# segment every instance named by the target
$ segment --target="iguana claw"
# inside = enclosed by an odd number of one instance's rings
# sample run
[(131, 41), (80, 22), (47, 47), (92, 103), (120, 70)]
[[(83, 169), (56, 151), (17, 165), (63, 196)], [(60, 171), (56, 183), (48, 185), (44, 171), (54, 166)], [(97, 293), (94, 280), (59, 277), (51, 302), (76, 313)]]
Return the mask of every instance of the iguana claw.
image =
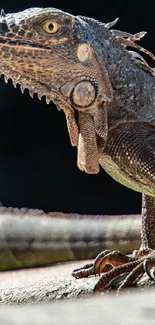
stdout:
[(75, 278), (81, 278), (90, 276), (98, 274), (98, 275), (102, 274), (94, 288), (94, 292), (102, 292), (106, 289), (111, 285), (113, 281), (122, 275), (126, 275), (122, 282), (118, 285), (117, 293), (119, 293), (123, 288), (135, 286), (146, 271), (151, 280), (155, 281), (155, 279), (150, 271), (153, 266), (155, 266), (155, 251), (152, 251), (144, 255), (144, 252), (140, 251), (139, 256), (127, 255), (118, 251), (108, 252), (110, 251), (102, 251), (96, 258), (93, 264), (85, 265), (84, 267), (74, 270), (72, 274)]

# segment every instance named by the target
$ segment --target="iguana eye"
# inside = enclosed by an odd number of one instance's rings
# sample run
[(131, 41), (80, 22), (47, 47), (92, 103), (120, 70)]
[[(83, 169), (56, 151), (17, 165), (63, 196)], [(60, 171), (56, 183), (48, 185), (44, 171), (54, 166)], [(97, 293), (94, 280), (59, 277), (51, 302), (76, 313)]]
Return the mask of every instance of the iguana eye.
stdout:
[(60, 24), (58, 22), (54, 21), (47, 21), (43, 23), (43, 28), (46, 33), (51, 34), (56, 34), (58, 31), (60, 27)]

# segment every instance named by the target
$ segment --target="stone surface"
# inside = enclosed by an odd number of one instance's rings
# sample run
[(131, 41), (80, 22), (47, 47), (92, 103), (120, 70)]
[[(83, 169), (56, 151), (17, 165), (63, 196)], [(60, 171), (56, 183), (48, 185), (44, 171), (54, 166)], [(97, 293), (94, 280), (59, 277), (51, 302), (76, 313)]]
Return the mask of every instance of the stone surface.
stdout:
[(52, 325), (50, 324), (60, 325), (64, 324), (71, 325), (77, 325), (82, 324), (87, 325), (98, 325), (102, 324), (107, 325), (117, 325), (115, 324), (124, 325), (143, 325), (150, 324), (154, 325), (155, 313), (155, 292), (149, 292), (141, 294), (133, 293), (129, 295), (123, 295), (119, 297), (114, 296), (84, 299), (73, 301), (60, 301), (57, 303), (50, 303), (18, 307), (9, 306), (0, 308), (0, 324), (7, 325)]
[[(155, 314), (155, 293), (153, 289), (143, 288), (151, 282), (146, 279), (141, 282), (143, 286), (136, 290), (125, 291), (120, 296), (116, 296), (114, 292), (96, 297), (92, 293), (93, 288), (98, 279), (94, 278), (75, 280), (71, 275), (72, 270), (84, 264), (87, 261), (79, 262), (63, 263), (48, 267), (22, 270), (5, 272), (0, 272), (0, 324), (7, 325), (46, 325), (53, 324), (57, 325), (62, 324), (73, 324), (77, 325), (82, 324), (96, 325), (98, 324), (111, 325), (120, 324), (118, 325), (130, 324), (137, 325), (154, 324)], [(76, 299), (80, 297), (84, 299)]]
[[(88, 261), (70, 262), (56, 264), (50, 267), (45, 267), (29, 269), (18, 270), (5, 272), (0, 272), (0, 306), (5, 305), (14, 305), (43, 303), (47, 303), (53, 301), (63, 300), (70, 299), (74, 300), (81, 297), (93, 297), (93, 290), (94, 286), (98, 280), (98, 276), (96, 277), (80, 279), (76, 280), (71, 276), (72, 270), (85, 264), (91, 262), (87, 260)], [(145, 290), (143, 289), (155, 284), (145, 276), (140, 282), (140, 286), (137, 291)], [(118, 286), (118, 280), (113, 283), (113, 287)]]
[(46, 267), (30, 269), (19, 270), (4, 272), (0, 272), (0, 305), (13, 304), (21, 304), (43, 302), (48, 302), (52, 300), (57, 300), (70, 298), (75, 299), (78, 297), (88, 296), (92, 296), (92, 290), (94, 286), (97, 281), (97, 278), (92, 278), (76, 280), (71, 276), (72, 270), (77, 267), (84, 264), (89, 261), (79, 262), (61, 263), (50, 267)]

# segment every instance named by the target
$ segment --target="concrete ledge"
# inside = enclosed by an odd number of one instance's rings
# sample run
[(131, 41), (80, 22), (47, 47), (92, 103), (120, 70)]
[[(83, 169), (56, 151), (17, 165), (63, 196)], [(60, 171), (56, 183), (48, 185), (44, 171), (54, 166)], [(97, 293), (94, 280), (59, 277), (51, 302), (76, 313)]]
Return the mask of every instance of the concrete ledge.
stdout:
[(13, 304), (23, 304), (41, 302), (48, 302), (53, 300), (68, 299), (92, 295), (92, 291), (94, 286), (98, 279), (96, 278), (92, 278), (76, 280), (71, 275), (73, 269), (89, 262), (88, 259), (87, 261), (64, 263), (57, 264), (50, 267), (45, 267), (29, 269), (16, 270), (14, 271), (0, 272), (0, 305)]
[[(62, 263), (51, 267), (35, 269), (30, 269), (5, 272), (0, 272), (0, 324), (7, 325), (46, 325), (53, 324), (57, 325), (62, 324), (77, 324), (92, 325), (96, 324), (113, 325), (120, 324), (118, 325), (131, 324), (136, 325), (147, 324), (148, 320), (150, 325), (155, 323), (155, 293), (154, 289), (143, 288), (150, 282), (144, 279), (141, 284), (143, 286), (135, 290), (126, 291), (118, 297), (114, 293), (107, 295), (101, 295), (97, 297), (92, 294), (93, 288), (99, 278), (94, 278), (75, 280), (71, 275), (72, 270), (89, 261), (80, 262)], [(82, 297), (84, 299), (76, 299)]]
[(155, 321), (155, 293), (151, 292), (141, 294), (133, 293), (128, 296), (123, 295), (119, 297), (114, 296), (76, 300), (77, 301), (62, 301), (58, 303), (52, 303), (18, 307), (9, 306), (0, 308), (0, 324), (7, 325), (52, 325), (50, 324), (60, 325), (64, 324), (71, 325), (77, 325), (82, 324), (87, 325), (117, 325), (115, 324), (124, 325), (143, 325), (150, 324), (154, 325)]
[[(81, 297), (93, 297), (93, 290), (94, 286), (98, 280), (98, 276), (96, 277), (80, 279), (76, 280), (71, 276), (72, 270), (92, 261), (88, 261), (83, 261), (69, 262), (57, 264), (50, 267), (45, 267), (29, 269), (16, 270), (14, 271), (0, 272), (0, 305), (14, 304), (16, 305), (38, 303), (56, 301), (64, 299), (74, 299)], [(154, 285), (155, 284), (146, 277), (144, 277), (140, 283), (140, 288), (135, 289), (137, 290)], [(115, 281), (114, 287), (117, 287), (119, 281)]]

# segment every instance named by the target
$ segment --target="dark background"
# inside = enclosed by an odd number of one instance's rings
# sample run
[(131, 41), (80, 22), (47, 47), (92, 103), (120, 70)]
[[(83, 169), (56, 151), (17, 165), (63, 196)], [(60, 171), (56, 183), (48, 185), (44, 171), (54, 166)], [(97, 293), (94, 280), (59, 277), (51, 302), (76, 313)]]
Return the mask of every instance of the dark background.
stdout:
[[(117, 183), (102, 170), (98, 175), (88, 175), (78, 170), (76, 166), (76, 149), (71, 147), (68, 135), (64, 116), (62, 112), (58, 112), (54, 104), (46, 105), (44, 100), (40, 101), (36, 98), (30, 99), (27, 90), (23, 96), (19, 88), (15, 89), (10, 81), (6, 85), (2, 77), (0, 81), (0, 199), (3, 205), (8, 206), (19, 207), (40, 208), (46, 211), (59, 211), (68, 212), (113, 214), (128, 213), (140, 213), (141, 195), (122, 186)], [(120, 0), (95, 0), (69, 1), (55, 0), (49, 1), (21, 0), (19, 1), (1, 0), (1, 7), (7, 12), (14, 12), (34, 6), (49, 7), (56, 7), (74, 14), (79, 14), (93, 17), (99, 20), (106, 22), (113, 20), (117, 17), (121, 17), (116, 28), (134, 33), (145, 29), (149, 35), (140, 43), (155, 54), (155, 26), (154, 17), (155, 9), (154, 0), (147, 1), (133, 0), (128, 1)]]

